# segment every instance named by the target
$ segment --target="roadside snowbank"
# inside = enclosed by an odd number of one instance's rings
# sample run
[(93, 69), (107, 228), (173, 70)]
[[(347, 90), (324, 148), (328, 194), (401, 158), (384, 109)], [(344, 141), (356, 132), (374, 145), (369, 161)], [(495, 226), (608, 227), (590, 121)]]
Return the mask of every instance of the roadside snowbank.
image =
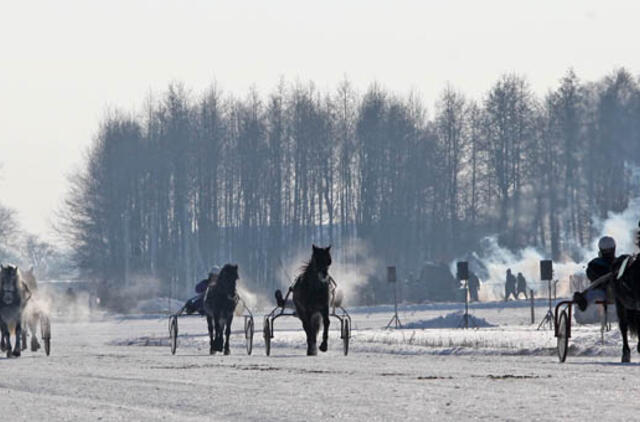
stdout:
[[(404, 325), (403, 329), (433, 329), (440, 328), (444, 329), (449, 328), (459, 328), (465, 313), (461, 311), (458, 312), (453, 312), (446, 315), (431, 319), (414, 321)], [(478, 328), (495, 327), (495, 325), (491, 324), (484, 319), (476, 317), (470, 314), (468, 317), (469, 319), (469, 327)]]

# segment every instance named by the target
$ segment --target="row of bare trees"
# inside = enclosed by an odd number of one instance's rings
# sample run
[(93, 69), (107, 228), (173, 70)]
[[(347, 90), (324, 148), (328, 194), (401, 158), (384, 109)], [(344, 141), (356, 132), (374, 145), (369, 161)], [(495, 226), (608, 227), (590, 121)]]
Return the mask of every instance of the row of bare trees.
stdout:
[(512, 248), (535, 245), (557, 259), (564, 253), (573, 253), (594, 236), (590, 217), (624, 209), (631, 195), (631, 165), (640, 161), (640, 88), (637, 79), (624, 70), (617, 70), (596, 83), (582, 83), (571, 70), (544, 99), (533, 94), (525, 78), (511, 74), (501, 77), (480, 101), (474, 101), (448, 85), (430, 116), (418, 95), (399, 97), (375, 83), (361, 95), (346, 80), (333, 92), (320, 92), (311, 84), (281, 84), (265, 98), (252, 90), (244, 99), (225, 95), (215, 86), (198, 96), (189, 94), (180, 84), (172, 84), (159, 100), (150, 100), (139, 116), (115, 112), (103, 120), (83, 171), (73, 177), (62, 227), (75, 251), (74, 260), (83, 273), (117, 291), (135, 284), (137, 276), (159, 280), (162, 293), (184, 297), (212, 263), (239, 262), (244, 277), (266, 292), (280, 283), (282, 266), (301, 253), (308, 254), (312, 242), (334, 245), (337, 263), (359, 264), (350, 251), (363, 242), (382, 265), (393, 263), (406, 270), (418, 270), (424, 261), (447, 261), (474, 248), (481, 237), (497, 233), (502, 244)]
[(40, 278), (60, 278), (68, 267), (65, 263), (65, 257), (51, 244), (37, 235), (26, 232), (21, 226), (16, 212), (11, 208), (0, 203), (0, 264), (15, 264), (25, 269), (32, 268)]

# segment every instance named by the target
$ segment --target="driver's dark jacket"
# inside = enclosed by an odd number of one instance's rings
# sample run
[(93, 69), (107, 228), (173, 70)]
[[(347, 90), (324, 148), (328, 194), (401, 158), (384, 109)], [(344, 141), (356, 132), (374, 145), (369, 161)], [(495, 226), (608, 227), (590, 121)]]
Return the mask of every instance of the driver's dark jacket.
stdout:
[(597, 257), (589, 262), (587, 268), (586, 273), (588, 278), (592, 282), (604, 275), (608, 274), (611, 270), (611, 267), (613, 262), (613, 258)]
[(201, 280), (199, 283), (196, 284), (195, 289), (196, 293), (199, 294), (204, 294), (207, 288), (209, 283), (209, 278)]

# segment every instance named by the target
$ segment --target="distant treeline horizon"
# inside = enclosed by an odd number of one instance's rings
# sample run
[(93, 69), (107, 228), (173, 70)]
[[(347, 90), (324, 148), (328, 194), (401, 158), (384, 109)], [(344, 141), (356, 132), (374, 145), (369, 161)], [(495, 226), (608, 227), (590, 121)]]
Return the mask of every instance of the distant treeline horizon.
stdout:
[[(424, 262), (448, 262), (477, 248), (482, 237), (497, 234), (500, 244), (512, 250), (533, 246), (555, 259), (576, 253), (596, 235), (592, 218), (624, 210), (633, 195), (634, 169), (640, 162), (640, 79), (619, 68), (597, 81), (584, 82), (570, 69), (545, 97), (535, 96), (526, 79), (516, 74), (503, 74), (478, 102), (446, 85), (429, 114), (420, 96), (395, 94), (374, 83), (364, 92), (356, 92), (347, 80), (330, 92), (318, 91), (312, 83), (281, 84), (265, 97), (252, 90), (242, 98), (222, 94), (216, 85), (197, 95), (188, 94), (182, 85), (174, 82), (155, 100), (149, 100), (142, 110), (116, 111), (106, 116), (98, 129), (84, 169), (72, 176), (60, 230), (74, 250), (73, 261), (83, 274), (113, 292), (127, 292), (138, 274), (160, 280), (158, 293), (184, 298), (214, 263), (235, 262), (252, 287), (267, 293), (282, 283), (282, 270), (293, 256), (310, 254), (312, 244), (333, 245), (334, 265), (359, 263), (361, 249), (352, 246), (366, 244), (366, 253), (384, 265), (396, 264), (401, 276), (419, 272)], [(375, 292), (383, 277), (365, 287)]]

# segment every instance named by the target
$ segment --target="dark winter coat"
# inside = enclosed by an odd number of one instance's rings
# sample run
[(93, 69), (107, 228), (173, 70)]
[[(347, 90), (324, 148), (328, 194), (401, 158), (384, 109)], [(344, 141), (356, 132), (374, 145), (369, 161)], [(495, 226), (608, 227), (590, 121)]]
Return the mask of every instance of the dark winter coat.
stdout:
[(505, 289), (510, 292), (515, 292), (516, 288), (516, 277), (512, 274), (511, 273), (506, 276)]
[(521, 274), (520, 273), (517, 277), (517, 291), (520, 292), (525, 292), (525, 294), (527, 290), (527, 286), (526, 281), (523, 275)]
[(195, 292), (198, 294), (203, 294), (206, 290), (208, 286), (209, 282), (209, 279), (204, 279), (202, 280), (196, 284), (195, 288)]
[(588, 278), (592, 282), (604, 275), (608, 274), (611, 270), (611, 266), (613, 262), (613, 259), (606, 258), (602, 257), (597, 257), (589, 262), (587, 268), (586, 273)]

